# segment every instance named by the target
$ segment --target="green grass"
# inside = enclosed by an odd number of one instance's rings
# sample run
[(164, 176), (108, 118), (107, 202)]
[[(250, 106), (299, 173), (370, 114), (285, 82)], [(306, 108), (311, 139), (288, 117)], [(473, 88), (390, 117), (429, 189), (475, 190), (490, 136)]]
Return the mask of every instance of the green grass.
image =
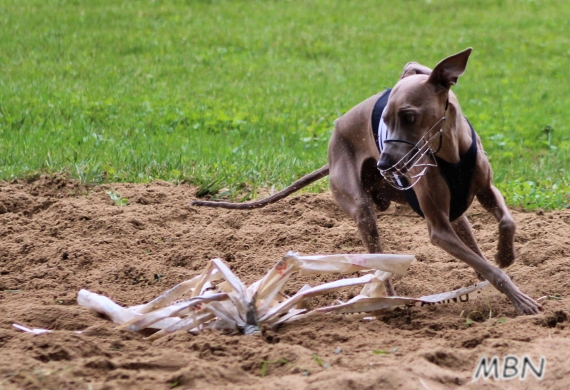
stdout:
[[(472, 45), (474, 49), (467, 71), (454, 89), (483, 142), (495, 171), (496, 182), (510, 204), (533, 208), (561, 208), (570, 206), (570, 109), (567, 75), (570, 56), (570, 8), (560, 1), (486, 0), (449, 0), (195, 1), (0, 0), (0, 180), (31, 176), (41, 172), (65, 171), (86, 183), (117, 181), (187, 180), (216, 191), (226, 187), (231, 195), (254, 196), (257, 187), (282, 187), (326, 162), (326, 148), (334, 119), (359, 102), (396, 82), (404, 63), (414, 60), (433, 67), (440, 59)], [(325, 180), (312, 189), (320, 190), (328, 187)], [(548, 126), (553, 130), (550, 140), (543, 130)]]

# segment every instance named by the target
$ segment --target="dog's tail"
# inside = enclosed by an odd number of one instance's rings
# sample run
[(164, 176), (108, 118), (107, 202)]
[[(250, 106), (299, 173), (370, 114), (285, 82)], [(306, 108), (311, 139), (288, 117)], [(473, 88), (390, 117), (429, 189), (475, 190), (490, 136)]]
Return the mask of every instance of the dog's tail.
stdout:
[(261, 208), (278, 201), (316, 181), (328, 175), (329, 173), (329, 166), (328, 164), (306, 175), (278, 193), (263, 199), (256, 201), (241, 203), (218, 202), (214, 201), (194, 201), (190, 204), (193, 206), (197, 206), (216, 207), (230, 209), (248, 210), (252, 209)]

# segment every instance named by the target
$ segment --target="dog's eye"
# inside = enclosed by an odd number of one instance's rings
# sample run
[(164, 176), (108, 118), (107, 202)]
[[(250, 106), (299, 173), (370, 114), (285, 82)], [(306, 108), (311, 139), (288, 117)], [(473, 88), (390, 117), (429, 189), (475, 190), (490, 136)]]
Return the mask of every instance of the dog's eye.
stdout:
[(415, 122), (415, 115), (411, 113), (406, 113), (404, 116), (404, 122), (408, 124), (411, 124)]

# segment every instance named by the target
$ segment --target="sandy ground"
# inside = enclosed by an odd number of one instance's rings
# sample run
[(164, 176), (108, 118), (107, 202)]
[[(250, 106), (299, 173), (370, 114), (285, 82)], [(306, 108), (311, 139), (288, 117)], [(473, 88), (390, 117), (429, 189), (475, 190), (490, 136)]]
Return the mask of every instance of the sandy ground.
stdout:
[[(519, 227), (516, 242), (517, 262), (508, 270), (520, 288), (535, 298), (547, 295), (562, 297), (546, 301), (542, 315), (517, 317), (514, 308), (502, 295), (491, 299), (426, 308), (401, 308), (368, 322), (354, 316), (322, 315), (286, 325), (277, 330), (265, 329), (263, 336), (229, 336), (210, 331), (196, 336), (183, 332), (149, 343), (142, 334), (116, 330), (109, 320), (76, 305), (76, 294), (82, 287), (108, 296), (124, 306), (145, 303), (173, 285), (198, 274), (212, 257), (222, 257), (247, 284), (261, 277), (286, 251), (295, 250), (305, 254), (356, 253), (364, 251), (355, 226), (334, 203), (330, 194), (296, 196), (260, 210), (245, 212), (190, 207), (196, 188), (162, 182), (145, 185), (120, 184), (87, 188), (56, 175), (31, 182), (0, 183), (0, 389), (161, 389), (176, 388), (311, 389), (360, 389), (535, 388), (570, 389), (570, 333), (567, 322), (570, 309), (570, 210), (535, 213), (512, 211)], [(424, 221), (408, 212), (393, 207), (378, 217), (386, 253), (412, 253), (418, 258), (407, 276), (394, 280), (399, 295), (420, 296), (466, 286), (477, 281), (473, 271), (429, 243)], [(545, 376), (540, 382), (531, 375), (525, 380), (471, 380), (480, 357), (529, 356), (536, 365), (542, 356), (546, 358)], [(467, 211), (484, 254), (491, 260), (497, 243), (497, 224), (477, 206)], [(290, 294), (306, 283), (315, 284), (333, 280), (332, 276), (293, 277), (287, 286)], [(55, 330), (51, 334), (31, 335), (12, 329), (12, 323)], [(318, 305), (352, 297), (357, 289), (319, 298)], [(106, 192), (113, 189), (129, 200), (128, 206), (117, 207)], [(468, 313), (473, 324), (465, 324)]]

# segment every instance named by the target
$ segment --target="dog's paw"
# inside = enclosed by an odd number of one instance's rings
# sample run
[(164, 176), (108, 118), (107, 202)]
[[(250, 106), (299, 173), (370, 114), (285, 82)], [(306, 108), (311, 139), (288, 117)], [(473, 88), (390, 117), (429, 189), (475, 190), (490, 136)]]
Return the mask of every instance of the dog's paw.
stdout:
[(494, 257), (496, 262), (500, 268), (506, 268), (510, 266), (514, 263), (515, 259), (515, 256), (514, 251), (510, 250), (512, 251), (499, 251)]
[(525, 294), (521, 292), (517, 295), (512, 301), (519, 315), (536, 315), (540, 313), (544, 308), (537, 302)]

